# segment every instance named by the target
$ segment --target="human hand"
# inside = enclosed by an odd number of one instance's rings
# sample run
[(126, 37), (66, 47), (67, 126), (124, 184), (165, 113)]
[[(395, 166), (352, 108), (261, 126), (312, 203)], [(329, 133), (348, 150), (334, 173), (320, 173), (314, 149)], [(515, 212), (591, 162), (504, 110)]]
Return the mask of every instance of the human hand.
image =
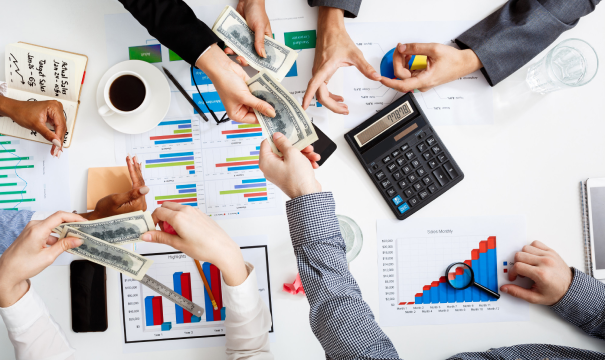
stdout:
[(276, 116), (275, 110), (266, 102), (257, 98), (251, 94), (246, 82), (250, 78), (239, 65), (230, 60), (218, 46), (215, 44), (198, 59), (196, 66), (208, 75), (220, 96), (229, 118), (235, 121), (245, 123), (257, 123), (258, 121), (253, 110), (255, 109), (267, 116), (272, 117)]
[(217, 223), (198, 209), (192, 207), (170, 202), (164, 202), (161, 207), (156, 209), (152, 215), (155, 224), (159, 223), (162, 229), (164, 225), (163, 222), (167, 222), (174, 228), (178, 235), (174, 235), (161, 231), (150, 231), (143, 234), (142, 240), (149, 242), (159, 243), (169, 245), (195, 259), (212, 263), (220, 269), (227, 284), (231, 286), (237, 286), (244, 282), (248, 275), (240, 248), (224, 231)]
[(93, 212), (82, 214), (80, 215), (89, 220), (94, 220), (116, 215), (128, 213), (141, 210), (144, 211), (147, 209), (145, 196), (150, 190), (146, 185), (141, 171), (141, 167), (136, 156), (132, 159), (128, 155), (126, 160), (132, 183), (132, 190), (124, 193), (109, 195), (98, 201)]
[[(265, 40), (264, 35), (272, 37), (272, 32), (269, 20), (265, 10), (265, 0), (240, 0), (235, 10), (243, 16), (247, 23), (249, 28), (255, 33), (255, 41), (254, 46), (259, 56), (266, 58), (266, 53), (264, 45)], [(247, 62), (243, 56), (237, 56), (236, 60), (243, 66), (248, 66)], [(224, 52), (229, 55), (235, 55), (235, 52), (231, 48), (227, 47)]]
[(284, 135), (278, 132), (273, 134), (273, 142), (284, 157), (281, 157), (272, 152), (271, 147), (266, 138), (261, 144), (259, 165), (260, 169), (268, 180), (276, 185), (292, 199), (304, 195), (323, 191), (320, 184), (315, 178), (313, 169), (319, 168), (316, 163), (320, 158), (319, 154), (314, 153), (311, 145), (301, 151), (297, 150)]
[[(62, 155), (62, 147), (63, 141), (66, 131), (66, 121), (63, 109), (63, 105), (58, 101), (53, 100), (47, 101), (20, 101), (0, 96), (0, 115), (4, 115), (9, 117), (18, 124), (23, 127), (37, 132), (47, 140), (53, 143), (50, 153), (58, 158)], [(51, 124), (55, 130), (54, 132), (47, 127), (47, 123)]]
[(56, 258), (66, 250), (82, 245), (82, 240), (72, 237), (68, 237), (60, 240), (56, 237), (51, 236), (51, 231), (56, 227), (64, 222), (73, 222), (86, 221), (83, 217), (76, 214), (62, 212), (58, 212), (42, 221), (33, 221), (28, 224), (17, 238), (0, 258), (0, 307), (8, 307), (14, 304), (25, 295), (29, 288), (28, 279), (36, 275), (53, 263)]
[(371, 80), (378, 81), (381, 77), (365, 59), (362, 53), (349, 36), (344, 25), (344, 11), (336, 8), (321, 6), (319, 10), (317, 41), (313, 68), (312, 72), (313, 76), (309, 83), (303, 99), (303, 109), (307, 109), (313, 96), (323, 105), (335, 113), (348, 115), (349, 111), (347, 105), (343, 103), (344, 98), (333, 94), (328, 91), (327, 84), (339, 67), (354, 66), (365, 76)]
[(513, 268), (509, 273), (509, 280), (513, 281), (519, 276), (524, 276), (529, 278), (535, 282), (530, 289), (526, 289), (519, 286), (510, 284), (501, 286), (500, 290), (503, 292), (527, 301), (534, 304), (553, 305), (557, 303), (566, 293), (571, 283), (573, 276), (573, 271), (555, 251), (539, 241), (535, 241), (528, 245), (524, 246), (521, 252), (517, 252), (514, 259), (515, 261)]
[[(409, 92), (417, 89), (423, 93), (438, 85), (450, 82), (484, 67), (476, 54), (470, 49), (460, 50), (450, 46), (434, 43), (427, 44), (421, 43), (412, 43), (410, 44), (398, 44), (393, 56), (394, 73), (399, 80), (382, 77), (380, 81), (384, 85), (402, 92)], [(410, 71), (406, 65), (412, 55), (427, 55), (427, 65), (426, 69)]]

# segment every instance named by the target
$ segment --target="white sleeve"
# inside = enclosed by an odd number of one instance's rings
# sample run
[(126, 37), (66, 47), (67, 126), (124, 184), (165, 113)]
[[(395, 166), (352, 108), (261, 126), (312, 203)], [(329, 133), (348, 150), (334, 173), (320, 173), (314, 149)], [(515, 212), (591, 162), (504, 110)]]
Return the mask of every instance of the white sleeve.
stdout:
[(5, 97), (8, 96), (8, 90), (7, 83), (3, 81), (0, 81), (0, 95)]
[(223, 302), (225, 307), (226, 347), (226, 353), (229, 360), (273, 360), (274, 358), (270, 351), (269, 332), (272, 324), (271, 315), (268, 308), (261, 298), (258, 289), (256, 274), (254, 267), (250, 263), (245, 263), (249, 274), (244, 283), (234, 287), (227, 285), (221, 277)]
[(69, 344), (58, 324), (54, 322), (47, 309), (43, 301), (35, 291), (30, 282), (30, 287), (28, 291), (18, 302), (11, 306), (6, 308), (0, 308), (0, 312), (8, 331), (9, 338), (14, 347), (16, 359), (21, 360), (29, 359), (48, 360), (56, 360), (75, 359), (74, 355), (75, 351)]

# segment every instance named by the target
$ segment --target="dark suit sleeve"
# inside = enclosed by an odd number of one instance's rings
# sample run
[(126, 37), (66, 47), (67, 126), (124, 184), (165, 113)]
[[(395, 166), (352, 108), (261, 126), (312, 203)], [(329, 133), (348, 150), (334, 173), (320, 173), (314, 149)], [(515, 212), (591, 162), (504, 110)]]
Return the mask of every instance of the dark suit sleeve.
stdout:
[(188, 63), (194, 65), (201, 53), (214, 43), (218, 43), (222, 46), (222, 42), (205, 23), (199, 20), (189, 6), (183, 0), (119, 0), (124, 6), (148, 31), (150, 35), (154, 37), (164, 45), (176, 53)]
[(600, 0), (509, 0), (503, 6), (457, 38), (456, 42), (461, 49), (472, 49), (477, 55), (483, 64), (482, 71), (492, 87), (523, 66), (556, 40), (563, 32), (572, 28), (578, 23), (579, 19), (593, 11)]
[(353, 18), (357, 17), (361, 4), (362, 0), (307, 0), (309, 5), (309, 6), (313, 7), (322, 6), (332, 7), (342, 9), (345, 11), (344, 15), (349, 18)]

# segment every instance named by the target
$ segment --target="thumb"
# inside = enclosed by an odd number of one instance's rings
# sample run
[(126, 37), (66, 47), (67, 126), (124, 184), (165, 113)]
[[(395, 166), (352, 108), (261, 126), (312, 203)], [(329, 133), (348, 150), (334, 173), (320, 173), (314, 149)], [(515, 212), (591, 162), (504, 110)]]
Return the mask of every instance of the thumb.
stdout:
[(264, 58), (266, 58), (267, 57), (264, 44), (265, 37), (264, 30), (262, 26), (258, 26), (253, 30), (255, 33), (255, 42), (254, 44), (257, 54)]
[(376, 71), (365, 59), (362, 53), (360, 51), (354, 62), (354, 64), (359, 71), (365, 76), (369, 79), (372, 80), (377, 81), (381, 79), (381, 77)]
[(437, 44), (431, 43), (410, 43), (408, 44), (398, 44), (397, 49), (398, 52), (403, 55), (425, 55), (433, 57), (435, 56), (435, 50)]
[(163, 244), (171, 246), (176, 249), (179, 249), (179, 246), (182, 241), (182, 238), (176, 235), (173, 235), (166, 232), (160, 231), (154, 230), (156, 231), (151, 231), (147, 232), (140, 237), (143, 241)]
[(287, 158), (287, 154), (290, 148), (292, 148), (292, 145), (288, 138), (281, 133), (277, 132), (273, 134), (273, 141), (278, 150)]
[(144, 186), (139, 188), (133, 189), (127, 192), (114, 195), (116, 196), (114, 200), (116, 204), (121, 206), (122, 205), (135, 200), (146, 195), (149, 191), (150, 189), (146, 186)]
[(53, 140), (57, 140), (60, 144), (62, 142), (58, 135), (57, 135), (49, 129), (48, 128), (45, 124), (36, 124), (35, 128), (34, 130), (38, 132), (41, 135), (47, 140), (51, 142), (53, 142)]
[(269, 117), (274, 118), (276, 115), (275, 109), (268, 103), (256, 97), (250, 93), (244, 101), (244, 104), (252, 108)]
[(65, 251), (71, 249), (78, 247), (83, 244), (83, 240), (75, 237), (67, 237), (57, 241), (57, 242), (48, 248), (53, 263), (55, 259)]
[(526, 289), (517, 285), (507, 284), (509, 285), (503, 285), (500, 289), (501, 291), (510, 295), (514, 297), (519, 298), (528, 302), (533, 303), (539, 303), (541, 296), (540, 294), (536, 292), (529, 289)]

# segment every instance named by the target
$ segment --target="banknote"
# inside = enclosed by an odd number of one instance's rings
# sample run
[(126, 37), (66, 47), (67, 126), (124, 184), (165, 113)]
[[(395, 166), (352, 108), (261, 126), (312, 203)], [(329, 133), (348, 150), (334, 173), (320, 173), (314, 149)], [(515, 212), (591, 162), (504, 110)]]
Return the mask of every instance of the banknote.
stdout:
[(244, 18), (231, 6), (227, 6), (215, 22), (212, 29), (217, 35), (228, 46), (237, 54), (244, 57), (250, 66), (259, 71), (264, 69), (280, 81), (282, 81), (293, 65), (298, 55), (296, 51), (284, 45), (265, 35), (265, 39), (264, 43), (266, 54), (266, 58), (259, 56), (254, 47), (254, 41), (255, 37), (254, 33), (248, 26)]
[(275, 109), (276, 115), (273, 119), (255, 110), (254, 111), (263, 129), (266, 133), (273, 152), (281, 156), (281, 154), (273, 142), (273, 133), (278, 132), (282, 133), (290, 140), (294, 147), (300, 150), (313, 143), (318, 139), (315, 129), (304, 110), (296, 100), (278, 81), (265, 71), (262, 71), (247, 81), (248, 88), (254, 96), (269, 103)]
[(137, 211), (131, 213), (123, 214), (92, 221), (78, 222), (61, 224), (52, 231), (60, 234), (65, 226), (68, 226), (99, 239), (115, 245), (130, 243), (140, 241), (141, 235), (148, 231), (155, 230), (155, 226), (152, 218), (150, 212)]
[(76, 237), (83, 240), (83, 244), (76, 248), (71, 249), (66, 251), (72, 254), (80, 256), (88, 260), (116, 270), (137, 280), (141, 280), (144, 276), (151, 265), (153, 261), (121, 247), (110, 244), (104, 241), (72, 228), (64, 225), (60, 238), (71, 237)]

